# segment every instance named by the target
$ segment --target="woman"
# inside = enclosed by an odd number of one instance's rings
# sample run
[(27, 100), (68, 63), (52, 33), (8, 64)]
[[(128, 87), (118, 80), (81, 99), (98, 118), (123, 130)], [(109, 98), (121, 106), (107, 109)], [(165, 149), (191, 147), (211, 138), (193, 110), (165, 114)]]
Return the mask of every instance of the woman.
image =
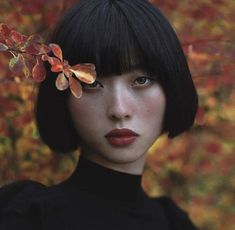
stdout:
[(152, 144), (161, 134), (166, 132), (172, 138), (187, 130), (192, 126), (197, 108), (197, 96), (183, 51), (173, 29), (163, 15), (146, 0), (84, 0), (70, 10), (61, 21), (52, 38), (52, 42), (59, 44), (62, 48), (64, 57), (70, 64), (85, 63), (95, 63), (97, 74), (97, 80), (91, 84), (82, 84), (83, 94), (80, 99), (75, 98), (69, 91), (61, 92), (56, 89), (53, 76), (49, 76), (40, 86), (36, 108), (36, 119), (40, 135), (50, 148), (56, 151), (66, 153), (80, 148), (81, 155), (76, 169), (69, 179), (57, 185), (47, 187), (35, 182), (23, 182), (7, 186), (2, 190), (1, 195), (6, 200), (1, 205), (0, 229), (72, 229), (90, 230), (97, 229), (136, 229), (150, 230), (155, 229), (167, 230), (180, 229), (188, 230), (195, 228), (184, 211), (180, 210), (169, 198), (149, 198), (141, 188), (141, 179), (147, 151)]

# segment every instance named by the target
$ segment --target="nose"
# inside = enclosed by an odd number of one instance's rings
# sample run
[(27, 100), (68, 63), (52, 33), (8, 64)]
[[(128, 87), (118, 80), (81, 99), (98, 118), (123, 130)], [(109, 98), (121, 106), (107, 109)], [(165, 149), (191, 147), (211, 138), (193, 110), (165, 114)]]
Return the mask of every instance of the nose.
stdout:
[(117, 121), (126, 120), (130, 118), (131, 118), (133, 112), (131, 104), (132, 104), (130, 100), (131, 100), (131, 96), (126, 92), (122, 89), (115, 89), (117, 90), (112, 90), (109, 95), (109, 99), (107, 105), (107, 114), (110, 120)]

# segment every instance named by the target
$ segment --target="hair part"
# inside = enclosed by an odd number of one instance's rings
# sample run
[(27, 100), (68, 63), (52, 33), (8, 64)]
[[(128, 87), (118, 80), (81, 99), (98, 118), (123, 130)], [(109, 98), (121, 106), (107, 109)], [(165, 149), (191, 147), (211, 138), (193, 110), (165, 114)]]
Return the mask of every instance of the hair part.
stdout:
[[(173, 29), (170, 24), (160, 11), (152, 5), (146, 0), (137, 0), (133, 1), (123, 0), (82, 0), (79, 4), (75, 6), (64, 16), (54, 32), (51, 41), (60, 45), (63, 51), (64, 58), (69, 61), (71, 65), (79, 63), (91, 63), (95, 64), (98, 77), (99, 76), (119, 75), (136, 68), (141, 69), (157, 79), (162, 86), (166, 97), (166, 109), (163, 127), (165, 132), (168, 132), (169, 137), (174, 137), (188, 129), (192, 126), (196, 113), (198, 102), (197, 95), (185, 57), (179, 41)], [(54, 83), (55, 79), (54, 74), (48, 70), (48, 75), (45, 81), (40, 84), (36, 109), (36, 119), (39, 132), (43, 140), (53, 150), (64, 153), (72, 151), (79, 147), (80, 140), (74, 127), (68, 107), (68, 99), (69, 91), (61, 92), (57, 90)]]

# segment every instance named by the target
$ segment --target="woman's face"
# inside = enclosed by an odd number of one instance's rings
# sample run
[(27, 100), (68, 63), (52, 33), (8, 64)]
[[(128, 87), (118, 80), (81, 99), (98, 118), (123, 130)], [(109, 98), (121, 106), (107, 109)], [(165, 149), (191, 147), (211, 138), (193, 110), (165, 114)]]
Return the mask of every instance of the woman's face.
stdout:
[(91, 160), (114, 170), (123, 171), (135, 174), (140, 174), (143, 169), (146, 154), (145, 153), (161, 133), (165, 108), (165, 96), (159, 83), (153, 80), (142, 71), (138, 70), (134, 70), (125, 74), (106, 77), (98, 77), (96, 81), (91, 85), (83, 85), (83, 94), (81, 98), (77, 99), (71, 95), (69, 99), (69, 106), (75, 126), (79, 135), (82, 140), (81, 147), (82, 154)]

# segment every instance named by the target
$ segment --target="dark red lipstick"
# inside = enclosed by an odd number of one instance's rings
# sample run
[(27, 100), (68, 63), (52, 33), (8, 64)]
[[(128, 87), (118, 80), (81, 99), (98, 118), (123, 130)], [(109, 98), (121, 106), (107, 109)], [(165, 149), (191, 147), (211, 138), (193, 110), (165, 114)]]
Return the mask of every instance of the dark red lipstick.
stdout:
[(113, 146), (122, 147), (126, 146), (134, 142), (139, 134), (138, 134), (133, 131), (129, 129), (114, 129), (105, 135), (105, 136), (110, 144)]

